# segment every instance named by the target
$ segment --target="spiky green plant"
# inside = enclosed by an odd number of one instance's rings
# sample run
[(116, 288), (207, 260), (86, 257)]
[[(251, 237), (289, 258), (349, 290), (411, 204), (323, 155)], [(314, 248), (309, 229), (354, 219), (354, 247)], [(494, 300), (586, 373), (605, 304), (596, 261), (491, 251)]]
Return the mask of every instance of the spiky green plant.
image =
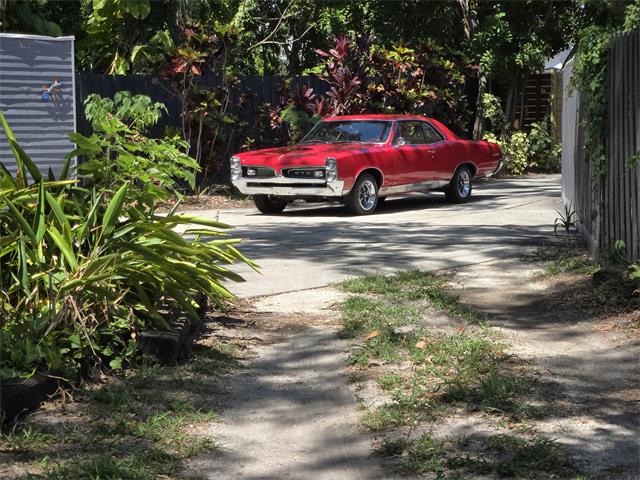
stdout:
[[(70, 155), (59, 180), (45, 180), (34, 163), (19, 145), (5, 118), (0, 111), (0, 121), (15, 159), (17, 173), (12, 176), (4, 165), (0, 165), (0, 367), (0, 376), (27, 375), (36, 370), (44, 370), (72, 378), (84, 367), (106, 364), (119, 369), (135, 350), (138, 333), (146, 328), (169, 329), (169, 317), (180, 311), (195, 316), (198, 306), (193, 299), (203, 295), (221, 308), (232, 295), (223, 284), (228, 280), (241, 281), (241, 277), (229, 270), (227, 265), (240, 261), (256, 267), (233, 246), (239, 241), (225, 236), (228, 225), (202, 218), (175, 214), (175, 210), (166, 215), (155, 214), (155, 200), (163, 196), (124, 181), (114, 191), (112, 182), (105, 189), (95, 183), (91, 189), (81, 187), (76, 180), (68, 178)], [(176, 232), (176, 227), (187, 225), (185, 236)]]

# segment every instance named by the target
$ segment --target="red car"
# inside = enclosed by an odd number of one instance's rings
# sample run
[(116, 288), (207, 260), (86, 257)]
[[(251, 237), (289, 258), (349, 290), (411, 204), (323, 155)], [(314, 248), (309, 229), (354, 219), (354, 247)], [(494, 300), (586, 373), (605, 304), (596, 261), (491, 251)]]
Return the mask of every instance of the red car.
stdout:
[(231, 157), (231, 176), (233, 184), (243, 193), (253, 195), (257, 207), (261, 212), (269, 214), (282, 212), (288, 203), (296, 199), (312, 201), (341, 200), (353, 214), (370, 214), (388, 196), (413, 192), (432, 190), (444, 191), (450, 201), (460, 203), (468, 201), (472, 191), (472, 179), (493, 176), (501, 168), (502, 158), (499, 146), (491, 142), (463, 140), (437, 120), (420, 116), (371, 114), (324, 118), (295, 146), (266, 149), (242, 153)]

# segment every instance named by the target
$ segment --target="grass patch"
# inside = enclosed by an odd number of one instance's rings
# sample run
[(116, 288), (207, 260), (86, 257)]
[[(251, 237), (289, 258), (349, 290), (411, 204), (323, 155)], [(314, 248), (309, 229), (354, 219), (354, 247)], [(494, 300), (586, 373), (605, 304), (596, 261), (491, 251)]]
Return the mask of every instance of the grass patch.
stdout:
[(339, 284), (339, 288), (348, 293), (376, 295), (384, 297), (396, 303), (406, 301), (426, 300), (436, 309), (444, 311), (458, 318), (477, 324), (486, 319), (485, 315), (459, 301), (459, 296), (453, 294), (446, 289), (447, 280), (429, 272), (422, 272), (418, 270), (408, 270), (391, 276), (375, 275), (348, 280)]
[[(387, 403), (365, 411), (361, 421), (363, 426), (374, 432), (387, 432), (387, 436), (376, 449), (377, 454), (386, 457), (401, 457), (411, 472), (427, 473), (439, 478), (463, 478), (470, 473), (490, 473), (511, 478), (525, 478), (534, 471), (557, 475), (574, 474), (565, 452), (552, 441), (537, 435), (530, 420), (546, 416), (550, 412), (549, 391), (538, 380), (537, 372), (507, 353), (507, 346), (499, 341), (483, 322), (485, 316), (460, 302), (458, 298), (447, 290), (445, 279), (429, 273), (410, 271), (391, 276), (377, 275), (349, 280), (339, 285), (342, 290), (352, 294), (342, 305), (343, 334), (350, 337), (359, 337), (363, 340), (353, 351), (350, 358), (353, 365), (360, 369), (375, 365), (376, 383), (389, 397)], [(413, 432), (428, 429), (454, 411), (461, 414), (482, 416), (489, 419), (495, 429), (509, 428), (521, 436), (491, 435), (479, 443), (461, 439), (454, 442), (440, 440), (429, 432), (412, 439)], [(434, 330), (421, 320), (432, 309), (443, 311), (458, 320), (466, 321), (462, 327), (449, 329), (450, 334)]]
[(395, 374), (387, 374), (380, 376), (377, 380), (378, 385), (385, 390), (393, 390), (403, 385), (404, 381), (403, 377), (399, 375)]
[(47, 446), (55, 437), (48, 433), (40, 431), (29, 426), (23, 428), (17, 427), (4, 434), (0, 434), (0, 452), (6, 453), (10, 452), (21, 453), (27, 453)]
[(443, 442), (433, 439), (430, 433), (425, 433), (418, 439), (410, 444), (407, 449), (408, 457), (408, 467), (410, 471), (422, 473), (435, 473), (438, 477), (442, 477), (447, 466), (448, 460), (447, 450), (446, 452)]
[(527, 478), (533, 472), (538, 472), (542, 471), (551, 474), (566, 476), (571, 476), (576, 473), (563, 448), (554, 441), (541, 436), (521, 437), (500, 434), (488, 437), (488, 445), (496, 453), (493, 461), (478, 462), (476, 470), (481, 472), (494, 473), (507, 477), (516, 478)]
[(343, 333), (349, 337), (364, 336), (364, 342), (351, 353), (350, 360), (353, 365), (363, 368), (373, 361), (388, 363), (411, 362), (413, 367), (407, 376), (384, 374), (376, 381), (382, 388), (390, 392), (394, 403), (369, 412), (363, 422), (371, 430), (383, 430), (414, 422), (418, 419), (435, 418), (444, 411), (447, 404), (466, 403), (475, 408), (479, 405), (488, 412), (510, 415), (515, 419), (525, 418), (534, 412), (524, 398), (534, 390), (534, 381), (514, 367), (509, 356), (505, 354), (505, 346), (493, 339), (486, 328), (476, 327), (451, 335), (434, 334), (420, 324), (421, 310), (428, 306), (443, 309), (454, 315), (458, 312), (473, 312), (470, 317), (477, 319), (480, 315), (467, 306), (461, 306), (456, 297), (446, 291), (444, 280), (430, 273), (410, 271), (391, 276), (377, 275), (349, 280), (340, 285), (343, 290), (354, 294), (342, 304)]
[(493, 474), (506, 478), (521, 479), (532, 478), (543, 473), (556, 478), (577, 479), (581, 478), (574, 464), (570, 461), (564, 449), (554, 441), (539, 435), (522, 436), (498, 434), (473, 441), (467, 437), (445, 442), (434, 438), (428, 431), (413, 441), (394, 442), (395, 455), (407, 454), (407, 467), (411, 472), (436, 474), (436, 478), (465, 478), (469, 475), (486, 474)]
[(586, 249), (574, 244), (566, 245), (553, 245), (538, 248), (536, 252), (529, 258), (524, 259), (531, 260), (548, 262), (546, 269), (537, 275), (540, 279), (568, 273), (573, 273), (587, 275), (592, 275), (601, 268), (591, 257)]
[(144, 365), (133, 369), (97, 388), (88, 388), (79, 392), (77, 406), (81, 412), (81, 421), (73, 424), (65, 424), (54, 432), (47, 431), (46, 425), (25, 423), (16, 425), (13, 430), (0, 435), (0, 453), (9, 454), (30, 473), (23, 478), (70, 479), (124, 479), (143, 480), (161, 478), (178, 478), (188, 458), (216, 447), (212, 438), (197, 433), (197, 428), (214, 420), (217, 415), (212, 403), (216, 377), (237, 365), (231, 348), (219, 345), (210, 346), (195, 345), (193, 358), (189, 363), (175, 367), (162, 367), (155, 365)]

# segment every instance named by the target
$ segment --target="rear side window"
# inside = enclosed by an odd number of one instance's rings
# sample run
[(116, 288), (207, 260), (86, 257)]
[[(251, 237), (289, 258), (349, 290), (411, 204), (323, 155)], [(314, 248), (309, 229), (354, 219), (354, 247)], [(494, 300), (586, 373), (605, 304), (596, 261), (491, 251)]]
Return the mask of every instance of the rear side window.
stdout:
[(399, 132), (399, 136), (402, 137), (407, 145), (416, 145), (425, 144), (426, 141), (422, 125), (423, 122), (415, 121), (404, 121), (398, 122)]
[(426, 143), (430, 144), (438, 142), (444, 140), (443, 136), (431, 125), (427, 123), (423, 123), (423, 128), (426, 139)]

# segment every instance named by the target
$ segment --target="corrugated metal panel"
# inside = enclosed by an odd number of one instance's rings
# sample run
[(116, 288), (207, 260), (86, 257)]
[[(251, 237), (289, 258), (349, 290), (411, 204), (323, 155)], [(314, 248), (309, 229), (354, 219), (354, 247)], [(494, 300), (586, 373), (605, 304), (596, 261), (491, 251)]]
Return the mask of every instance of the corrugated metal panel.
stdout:
[[(0, 108), (7, 119), (22, 147), (36, 163), (45, 175), (50, 167), (57, 176), (63, 164), (65, 155), (75, 147), (68, 137), (68, 133), (75, 131), (74, 78), (73, 37), (53, 38), (28, 35), (0, 34)], [(41, 98), (43, 86), (51, 84), (55, 78), (65, 84), (59, 99), (55, 101), (44, 102)], [(11, 172), (15, 173), (15, 162), (6, 141), (5, 133), (0, 130), (0, 159)]]

